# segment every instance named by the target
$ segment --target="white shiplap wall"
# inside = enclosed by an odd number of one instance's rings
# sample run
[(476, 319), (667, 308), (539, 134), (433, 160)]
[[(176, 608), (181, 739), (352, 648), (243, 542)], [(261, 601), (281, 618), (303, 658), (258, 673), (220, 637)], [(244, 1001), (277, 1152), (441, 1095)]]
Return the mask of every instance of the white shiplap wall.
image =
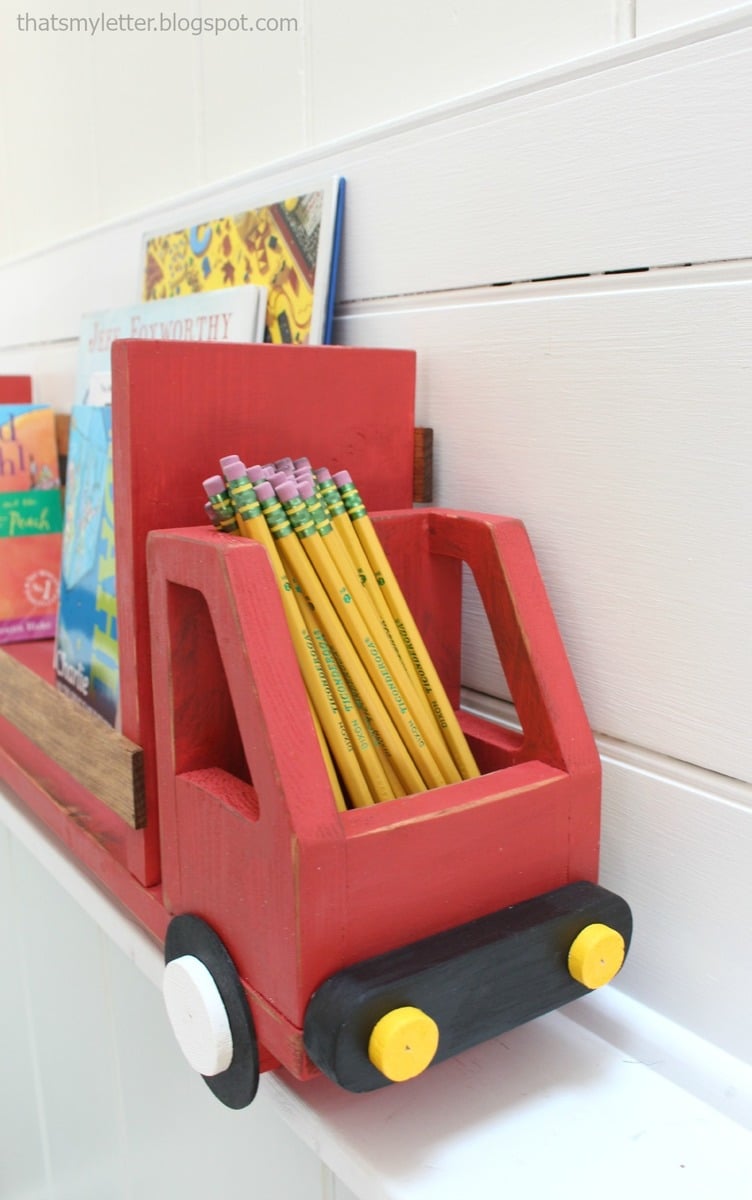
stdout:
[[(135, 301), (141, 236), (168, 221), (217, 213), (316, 174), (339, 170), (348, 178), (347, 221), (336, 339), (352, 344), (416, 347), (419, 357), (418, 418), (436, 429), (438, 503), (517, 514), (526, 520), (604, 760), (603, 881), (630, 899), (636, 914), (636, 942), (619, 986), (734, 1054), (752, 1063), (746, 999), (752, 987), (750, 856), (752, 849), (752, 755), (747, 735), (752, 667), (746, 624), (750, 597), (749, 368), (752, 238), (749, 232), (752, 11), (745, 5), (719, 18), (635, 42), (333, 144), (292, 158), (111, 222), (0, 267), (0, 370), (33, 373), (37, 398), (69, 408), (81, 312)], [(29, 864), (10, 847), (19, 934), (8, 950), (22, 984), (7, 1001), (22, 1033), (13, 1049), (20, 1070), (31, 1060), (34, 1074), (21, 1089), (14, 1121), (29, 1130), (27, 1150), (55, 1182), (77, 1167), (50, 1124), (64, 1099), (54, 1073), (66, 1060), (50, 1029), (76, 1020), (76, 1002), (53, 1019), (40, 999), (52, 984), (33, 948), (44, 944), (44, 913), (56, 906)], [(163, 1104), (186, 1083), (182, 1067), (165, 1059), (161, 1030), (137, 979), (70, 913), (60, 912), (80, 950), (79, 967), (101, 983), (109, 1011), (92, 1011), (88, 1096), (125, 1114), (102, 1142), (102, 1162), (123, 1163), (134, 1195), (148, 1148), (148, 1121), (129, 1113), (137, 1091), (127, 1072), (151, 1069), (126, 1048), (121, 1075), (118, 1006), (146, 1003), (146, 1058), (159, 1066), (138, 1088), (164, 1087)], [(464, 646), (468, 703), (507, 719), (511, 716), (471, 589)], [(668, 4), (611, 6), (625, 30), (629, 15), (657, 30), (672, 19)], [(311, 139), (336, 131), (323, 84)], [(322, 78), (330, 49), (321, 42), (306, 62)], [(122, 1138), (133, 1119), (138, 1127), (132, 1163)]]

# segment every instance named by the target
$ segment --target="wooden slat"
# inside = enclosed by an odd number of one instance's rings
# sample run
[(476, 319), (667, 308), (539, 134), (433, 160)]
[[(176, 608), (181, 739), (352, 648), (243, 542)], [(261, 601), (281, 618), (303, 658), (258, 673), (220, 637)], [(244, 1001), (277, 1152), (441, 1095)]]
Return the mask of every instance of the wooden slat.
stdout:
[(70, 414), (66, 413), (57, 413), (55, 418), (58, 453), (60, 457), (67, 457), (68, 452), (70, 425)]
[(55, 760), (73, 777), (134, 829), (143, 827), (145, 816), (143, 776), (143, 755), (140, 748), (72, 700), (56, 691), (54, 687), (7, 653), (0, 651), (0, 715), (10, 722), (47, 756)]
[(414, 453), (413, 491), (413, 502), (418, 503), (431, 503), (433, 499), (433, 428), (415, 428)]

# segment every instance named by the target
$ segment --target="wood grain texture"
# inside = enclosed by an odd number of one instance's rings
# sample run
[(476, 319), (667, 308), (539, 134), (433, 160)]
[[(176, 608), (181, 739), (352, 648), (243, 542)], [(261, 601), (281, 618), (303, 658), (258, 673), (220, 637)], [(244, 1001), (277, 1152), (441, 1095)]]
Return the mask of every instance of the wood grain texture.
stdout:
[(413, 502), (418, 503), (431, 503), (433, 499), (433, 449), (434, 441), (432, 428), (418, 427), (415, 431), (415, 441), (413, 487)]
[(37, 747), (134, 829), (140, 828), (145, 821), (143, 758), (141, 749), (70, 698), (62, 695), (49, 683), (7, 653), (0, 651), (0, 716), (10, 722)]
[(55, 424), (58, 452), (61, 457), (67, 457), (68, 452), (70, 428), (70, 414), (58, 412), (55, 418)]

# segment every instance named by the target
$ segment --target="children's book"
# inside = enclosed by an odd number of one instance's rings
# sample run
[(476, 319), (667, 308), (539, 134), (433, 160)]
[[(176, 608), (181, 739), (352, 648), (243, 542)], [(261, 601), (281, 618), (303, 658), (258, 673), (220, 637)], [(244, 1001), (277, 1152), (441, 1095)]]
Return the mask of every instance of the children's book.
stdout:
[(58, 687), (83, 702), (115, 727), (119, 727), (119, 672), (111, 419), (112, 390), (110, 353), (113, 340), (127, 338), (249, 343), (263, 341), (267, 294), (265, 286), (250, 284), (215, 293), (175, 297), (163, 301), (85, 315), (82, 322), (74, 403), (70, 427), (58, 623), (54, 662)]
[(60, 565), (62, 518), (54, 413), (48, 406), (23, 403), (16, 405), (0, 405), (0, 643), (50, 638), (54, 635), (57, 611)]
[(330, 341), (344, 206), (344, 180), (338, 177), (297, 194), (268, 198), (241, 212), (202, 221), (183, 229), (158, 232), (146, 238), (143, 258), (142, 297), (148, 301), (225, 289), (241, 283), (257, 283), (268, 287), (265, 341), (292, 344), (324, 344)]
[(112, 344), (116, 339), (131, 338), (218, 342), (263, 342), (268, 291), (263, 286), (252, 284), (227, 289), (223, 292), (184, 296), (148, 304), (143, 303), (128, 307), (83, 315), (80, 332), (74, 404), (89, 404), (88, 389), (93, 375), (101, 376), (110, 372), (110, 355)]
[(58, 688), (83, 702), (115, 727), (118, 723), (119, 689), (112, 464), (111, 405), (74, 407), (69, 438), (59, 614), (55, 652), (55, 670)]

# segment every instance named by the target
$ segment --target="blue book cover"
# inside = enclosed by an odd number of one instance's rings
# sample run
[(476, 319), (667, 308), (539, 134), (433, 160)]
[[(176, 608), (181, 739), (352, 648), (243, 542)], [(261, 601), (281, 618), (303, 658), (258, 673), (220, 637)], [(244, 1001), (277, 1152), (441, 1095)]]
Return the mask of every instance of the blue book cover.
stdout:
[(119, 695), (119, 671), (115, 567), (111, 406), (76, 406), (72, 413), (68, 458), (65, 515), (55, 660), (56, 677), (59, 688), (84, 703), (112, 725), (118, 727)]
[(114, 727), (119, 728), (119, 669), (113, 497), (110, 352), (113, 341), (121, 337), (216, 342), (251, 342), (263, 340), (267, 288), (260, 286), (239, 286), (217, 294), (192, 296), (88, 314), (82, 319), (75, 401), (71, 416), (55, 664), (57, 686), (99, 714)]

